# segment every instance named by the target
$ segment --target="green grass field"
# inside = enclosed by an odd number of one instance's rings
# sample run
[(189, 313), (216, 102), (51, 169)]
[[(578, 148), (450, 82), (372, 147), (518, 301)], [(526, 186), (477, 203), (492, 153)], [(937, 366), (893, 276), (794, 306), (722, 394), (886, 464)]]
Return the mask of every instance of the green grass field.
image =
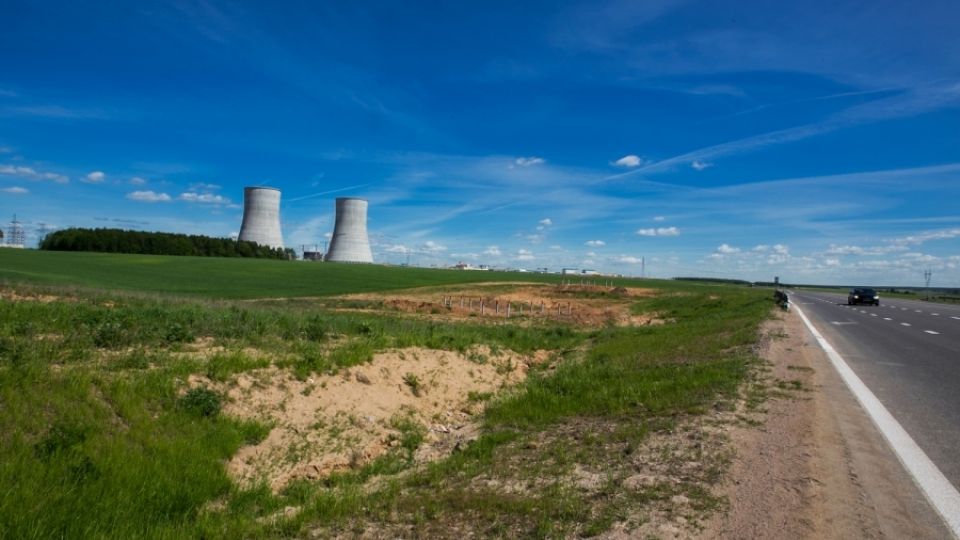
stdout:
[(369, 292), (422, 286), (497, 281), (559, 282), (560, 276), (514, 272), (490, 272), (365, 265), (335, 264), (254, 259), (136, 255), (0, 249), (0, 282), (75, 286), (93, 289), (135, 291), (217, 298), (262, 298), (333, 295), (358, 292)]
[[(639, 327), (578, 327), (552, 320), (516, 325), (442, 321), (391, 314), (345, 313), (302, 301), (240, 302), (241, 298), (308, 296), (477, 281), (558, 280), (559, 276), (450, 271), (228, 259), (150, 257), (0, 250), (0, 293), (57, 296), (52, 302), (0, 299), (0, 538), (250, 538), (354, 536), (460, 537), (468, 531), (480, 537), (556, 537), (600, 534), (615, 522), (680, 494), (690, 499), (693, 510), (706, 512), (720, 504), (703, 488), (716, 480), (723, 464), (703, 455), (704, 471), (638, 491), (622, 487), (647, 439), (736, 398), (753, 363), (758, 326), (772, 307), (767, 290), (650, 280), (641, 283), (658, 294), (634, 301), (634, 312), (658, 312), (669, 324)], [(305, 378), (368, 362), (376, 351), (414, 346), (463, 351), (478, 343), (526, 354), (536, 350), (554, 350), (564, 359), (550, 369), (535, 372), (516, 390), (489, 399), (480, 438), (450, 457), (428, 465), (415, 465), (412, 454), (423, 441), (424, 426), (397, 423), (403, 439), (394, 451), (358, 469), (314, 481), (299, 481), (274, 494), (265, 486), (241, 487), (228, 476), (223, 463), (242, 446), (265, 438), (271, 427), (222, 415), (222, 396), (210, 391), (183, 392), (191, 373), (228, 383), (234, 375), (273, 364)], [(605, 484), (586, 492), (563, 480), (583, 466), (604, 472)], [(179, 352), (202, 336), (226, 350), (209, 358), (186, 357)], [(670, 463), (672, 452), (644, 457), (651, 467)], [(491, 485), (525, 485), (525, 490), (503, 493)], [(272, 353), (269, 358), (247, 354), (251, 348)]]

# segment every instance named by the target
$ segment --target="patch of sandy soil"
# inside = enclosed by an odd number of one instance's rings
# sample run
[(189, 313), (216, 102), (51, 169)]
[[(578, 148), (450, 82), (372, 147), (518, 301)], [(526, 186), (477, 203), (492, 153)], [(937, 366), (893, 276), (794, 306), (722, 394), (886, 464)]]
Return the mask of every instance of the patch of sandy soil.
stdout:
[(729, 508), (708, 521), (699, 537), (714, 539), (741, 538), (945, 538), (950, 537), (883, 440), (795, 313), (789, 312), (767, 323), (764, 332), (770, 338), (765, 344), (763, 356), (769, 362), (770, 376), (783, 387), (804, 389), (784, 398), (767, 400), (768, 411), (758, 428), (741, 425), (729, 431), (737, 454), (721, 492), (729, 501)]
[(296, 478), (317, 479), (336, 471), (362, 466), (400, 444), (399, 420), (413, 421), (425, 428), (426, 436), (416, 455), (416, 461), (429, 461), (448, 455), (457, 447), (477, 437), (478, 431), (474, 419), (484, 405), (475, 396), (496, 392), (525, 379), (529, 363), (536, 361), (506, 350), (495, 354), (485, 347), (477, 347), (464, 354), (448, 351), (414, 348), (387, 351), (375, 355), (371, 363), (342, 370), (338, 375), (313, 377), (304, 381), (297, 380), (289, 371), (272, 368), (242, 373), (226, 384), (218, 384), (199, 376), (191, 376), (190, 385), (203, 384), (226, 392), (229, 401), (224, 412), (235, 417), (271, 422), (274, 426), (265, 440), (256, 445), (241, 448), (228, 465), (229, 472), (243, 483), (266, 480), (274, 490), (279, 490)]
[(0, 289), (0, 300), (16, 302), (22, 301), (25, 302), (31, 302), (50, 303), (56, 301), (76, 301), (74, 298), (62, 297), (46, 294), (39, 294), (23, 293), (10, 289)]
[[(461, 288), (446, 288), (439, 290), (435, 288), (413, 289), (391, 293), (366, 293), (341, 296), (344, 300), (361, 300), (382, 302), (384, 311), (412, 313), (439, 319), (510, 320), (515, 323), (521, 323), (525, 320), (551, 319), (569, 322), (579, 325), (598, 326), (612, 324), (620, 326), (638, 326), (664, 323), (654, 314), (631, 314), (630, 309), (631, 299), (654, 295), (655, 291), (642, 288), (608, 287), (592, 285), (543, 285), (490, 283)], [(363, 311), (373, 311), (368, 307)]]

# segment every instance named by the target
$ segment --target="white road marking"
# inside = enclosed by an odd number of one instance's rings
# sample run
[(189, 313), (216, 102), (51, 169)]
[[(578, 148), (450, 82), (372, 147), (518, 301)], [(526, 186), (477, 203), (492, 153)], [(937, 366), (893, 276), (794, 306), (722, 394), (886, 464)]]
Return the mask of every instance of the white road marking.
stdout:
[(851, 321), (831, 321), (831, 324), (836, 325), (855, 325), (858, 323)]
[(909, 326), (913, 326), (909, 323), (904, 322), (899, 324), (901, 324), (901, 325), (909, 327)]
[(873, 313), (871, 313), (870, 316), (875, 317), (877, 317), (877, 314)]
[(938, 316), (941, 314), (937, 313), (931, 313), (932, 316)]
[(960, 320), (960, 317), (952, 316), (950, 317), (953, 319)]
[(939, 332), (934, 331), (930, 330), (924, 330), (924, 332), (930, 334), (935, 335), (939, 335)]
[(960, 493), (950, 483), (936, 466), (836, 351), (815, 328), (799, 307), (796, 311), (823, 349), (837, 371), (893, 449), (901, 463), (910, 474), (956, 538), (960, 538)]
[(884, 320), (888, 321), (892, 321), (892, 318), (886, 317), (882, 319), (884, 319)]
[(915, 313), (922, 313), (922, 311), (920, 310), (915, 310)]

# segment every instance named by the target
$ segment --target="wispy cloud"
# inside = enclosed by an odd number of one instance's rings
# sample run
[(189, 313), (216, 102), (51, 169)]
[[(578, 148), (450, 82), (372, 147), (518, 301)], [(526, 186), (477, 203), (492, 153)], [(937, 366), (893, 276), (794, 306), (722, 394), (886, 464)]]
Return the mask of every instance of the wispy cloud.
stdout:
[(193, 203), (220, 205), (227, 205), (231, 203), (231, 199), (216, 194), (206, 193), (184, 192), (179, 195), (178, 199), (186, 202)]
[(373, 183), (366, 183), (363, 184), (339, 188), (297, 197), (289, 199), (286, 202), (294, 202), (308, 199), (330, 194), (361, 189), (373, 185)]
[(607, 243), (602, 240), (590, 240), (586, 242), (585, 241), (585, 245), (592, 247), (601, 247), (607, 245), (605, 244)]
[(879, 99), (860, 105), (854, 106), (832, 115), (823, 121), (777, 130), (702, 148), (668, 158), (644, 164), (630, 171), (607, 177), (613, 179), (631, 175), (660, 173), (672, 170), (686, 163), (695, 168), (695, 163), (703, 164), (715, 159), (768, 147), (802, 140), (842, 129), (880, 121), (913, 116), (946, 107), (960, 105), (960, 83), (944, 83), (921, 87), (893, 96)]
[(698, 171), (704, 170), (713, 166), (712, 164), (707, 162), (698, 160), (694, 160), (691, 164), (692, 168)]
[(29, 194), (29, 190), (25, 188), (17, 186), (10, 187), (1, 189), (0, 190), (1, 191), (12, 194), (17, 195)]
[(525, 249), (518, 249), (514, 258), (519, 261), (531, 261), (536, 259), (536, 258), (532, 251)]
[(41, 118), (59, 120), (99, 120), (111, 118), (111, 114), (103, 110), (94, 108), (74, 108), (51, 104), (39, 104), (35, 105), (11, 105), (0, 107), (0, 117), (24, 117)]
[(0, 174), (21, 177), (36, 181), (45, 180), (50, 180), (61, 184), (69, 182), (69, 178), (61, 174), (49, 172), (40, 172), (31, 167), (22, 166), (0, 165)]
[(208, 192), (217, 191), (221, 189), (221, 185), (210, 183), (198, 182), (189, 185), (187, 189), (192, 192), (196, 192), (201, 191)]
[(536, 165), (540, 165), (545, 163), (545, 159), (538, 157), (533, 156), (529, 157), (522, 157), (515, 159), (514, 163), (518, 166), (523, 167), (528, 167)]
[(623, 264), (634, 265), (638, 265), (644, 262), (644, 259), (641, 257), (626, 255), (622, 255), (615, 257), (611, 258), (612, 262)]

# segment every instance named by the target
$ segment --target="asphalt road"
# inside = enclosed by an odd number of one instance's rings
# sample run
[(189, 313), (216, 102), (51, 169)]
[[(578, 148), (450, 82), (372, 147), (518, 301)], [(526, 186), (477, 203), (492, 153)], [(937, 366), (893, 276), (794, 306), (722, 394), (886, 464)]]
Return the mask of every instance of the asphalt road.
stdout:
[(881, 293), (881, 306), (846, 306), (846, 295), (800, 291), (791, 294), (791, 302), (800, 307), (818, 330), (832, 345), (955, 487), (960, 488), (960, 306), (894, 299), (886, 300)]

